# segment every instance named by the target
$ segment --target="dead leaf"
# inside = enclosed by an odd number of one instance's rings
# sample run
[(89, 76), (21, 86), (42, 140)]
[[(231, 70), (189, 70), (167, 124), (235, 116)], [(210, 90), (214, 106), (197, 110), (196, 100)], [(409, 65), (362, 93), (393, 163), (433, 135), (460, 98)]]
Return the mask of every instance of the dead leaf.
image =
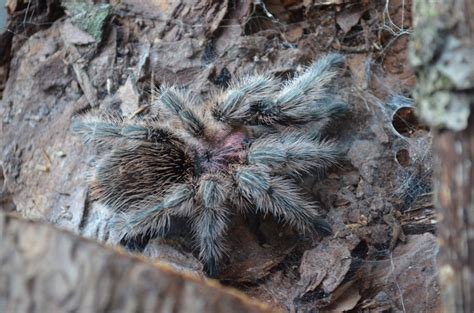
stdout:
[(354, 309), (357, 304), (361, 298), (361, 296), (357, 287), (358, 286), (354, 286), (354, 281), (350, 281), (337, 288), (333, 294), (332, 293), (331, 300), (332, 304), (321, 311), (330, 313), (329, 312), (333, 313), (346, 312)]
[(60, 30), (62, 36), (68, 43), (72, 44), (81, 45), (85, 45), (90, 44), (96, 42), (96, 40), (89, 34), (78, 27), (74, 25), (69, 21), (66, 21), (63, 26)]
[(132, 118), (135, 113), (139, 108), (139, 93), (137, 89), (133, 77), (129, 76), (125, 84), (118, 89), (117, 93), (117, 97), (120, 99), (121, 103), (120, 107), (122, 111), (122, 115), (128, 118)]
[(158, 260), (168, 264), (176, 270), (180, 272), (184, 272), (192, 274), (199, 276), (202, 272), (203, 267), (199, 260), (195, 258), (192, 254), (176, 249), (160, 239), (156, 239), (149, 242), (143, 252), (144, 255), (154, 260)]
[(303, 256), (299, 270), (301, 278), (299, 282), (301, 296), (309, 292), (316, 290), (320, 286), (326, 293), (330, 293), (337, 288), (344, 278), (351, 264), (351, 257), (350, 250), (346, 242), (337, 239), (330, 241), (324, 241), (314, 249), (306, 251)]
[(9, 15), (13, 14), (13, 12), (15, 12), (18, 2), (17, 0), (7, 0), (5, 4), (5, 6)]
[(221, 272), (219, 279), (242, 282), (254, 282), (268, 275), (270, 270), (282, 262), (285, 257), (294, 248), (295, 242), (290, 229), (281, 229), (275, 226), (275, 221), (270, 218), (264, 219), (258, 227), (267, 244), (261, 244), (258, 240), (256, 235), (247, 225), (245, 220), (240, 216), (235, 218), (241, 222), (234, 225), (229, 231), (229, 238), (227, 242), (230, 251), (234, 251), (229, 256), (229, 261), (221, 265)]
[(356, 54), (347, 58), (347, 63), (350, 70), (355, 79), (354, 81), (358, 86), (364, 90), (367, 89), (369, 80), (371, 78), (367, 75), (370, 74), (366, 69), (368, 59), (366, 55), (362, 54)]
[(141, 77), (142, 69), (145, 64), (145, 63), (148, 58), (149, 57), (151, 44), (147, 38), (145, 36), (140, 42), (140, 44), (138, 48), (139, 53), (137, 65), (136, 66), (134, 72), (135, 77), (139, 78)]
[(299, 26), (293, 28), (287, 32), (285, 34), (287, 40), (292, 43), (298, 41), (303, 35), (303, 28)]
[(337, 23), (345, 33), (349, 32), (353, 26), (357, 25), (360, 19), (365, 12), (367, 10), (362, 6), (350, 6), (352, 7), (348, 7), (340, 12), (336, 15), (336, 21)]

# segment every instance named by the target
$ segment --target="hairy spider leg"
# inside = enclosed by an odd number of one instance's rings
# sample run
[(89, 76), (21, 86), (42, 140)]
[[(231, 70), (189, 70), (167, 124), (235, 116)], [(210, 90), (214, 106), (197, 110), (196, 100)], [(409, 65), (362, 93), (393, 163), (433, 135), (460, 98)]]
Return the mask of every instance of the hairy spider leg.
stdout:
[(169, 229), (171, 216), (189, 217), (193, 209), (193, 202), (195, 194), (195, 188), (190, 184), (183, 184), (176, 184), (171, 187), (160, 201), (153, 204), (151, 203), (146, 207), (142, 207), (142, 204), (125, 212), (118, 212), (114, 218), (113, 225), (119, 232), (125, 241), (132, 240), (138, 237), (149, 237), (164, 236)]
[(272, 134), (256, 139), (250, 147), (247, 156), (247, 162), (252, 165), (257, 165), (261, 164), (270, 167), (274, 173), (285, 174), (287, 175), (295, 173), (300, 176), (303, 174), (308, 173), (315, 169), (319, 170), (323, 170), (333, 165), (337, 164), (337, 161), (341, 154), (340, 148), (335, 141), (313, 138), (309, 135), (297, 131), (291, 130), (278, 134)]
[(269, 99), (262, 101), (255, 107), (257, 123), (270, 124), (276, 123), (286, 125), (294, 123), (299, 124), (333, 117), (344, 114), (347, 110), (347, 104), (343, 101), (334, 97), (329, 91), (334, 82), (334, 78), (336, 77), (344, 63), (344, 57), (338, 53), (329, 54), (310, 65), (303, 73), (286, 82), (278, 93), (274, 99)]
[(315, 212), (316, 205), (304, 199), (296, 185), (291, 179), (287, 178), (270, 176), (269, 169), (262, 166), (243, 166), (234, 170), (233, 176), (239, 192), (241, 195), (254, 205), (254, 211), (266, 214), (271, 214), (295, 228), (302, 233), (309, 231), (317, 231), (323, 234), (331, 234), (331, 228), (329, 224)]
[(196, 216), (192, 224), (194, 233), (198, 243), (200, 251), (199, 255), (201, 259), (206, 266), (206, 271), (211, 278), (217, 276), (217, 264), (226, 250), (224, 238), (229, 220), (230, 212), (226, 204), (227, 200), (227, 195), (230, 189), (230, 182), (226, 179), (215, 174), (207, 174), (200, 177), (197, 195), (199, 206), (196, 207), (195, 212)]
[(191, 135), (195, 137), (201, 137), (204, 135), (206, 126), (204, 121), (204, 117), (195, 110), (192, 106), (195, 102), (195, 101), (188, 92), (174, 87), (168, 87), (166, 86), (161, 88), (158, 104), (162, 106), (170, 114), (169, 117), (174, 118), (180, 121), (184, 129)]
[(159, 142), (164, 141), (177, 140), (176, 136), (168, 129), (164, 127), (160, 127), (156, 125), (152, 125), (144, 123), (142, 125), (126, 124), (120, 121), (105, 121), (97, 117), (87, 116), (72, 122), (72, 131), (82, 136), (86, 142), (92, 142), (100, 145), (112, 138), (121, 138), (135, 140), (140, 140), (152, 142)]
[(251, 115), (253, 108), (253, 104), (272, 97), (277, 91), (278, 84), (270, 75), (264, 74), (262, 75), (248, 75), (238, 80), (233, 81), (227, 89), (213, 98), (210, 102), (211, 106), (210, 109), (214, 118), (219, 121), (235, 125), (241, 125), (247, 122)]

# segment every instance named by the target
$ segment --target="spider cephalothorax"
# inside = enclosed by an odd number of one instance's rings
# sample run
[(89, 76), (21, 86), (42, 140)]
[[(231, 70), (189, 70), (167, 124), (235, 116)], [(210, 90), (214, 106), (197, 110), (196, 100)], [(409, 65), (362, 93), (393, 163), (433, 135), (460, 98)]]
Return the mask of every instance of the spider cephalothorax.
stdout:
[(309, 122), (334, 118), (346, 111), (346, 104), (334, 96), (333, 82), (344, 62), (340, 54), (330, 54), (313, 63), (300, 75), (282, 84), (268, 75), (252, 75), (236, 81), (225, 90), (215, 94), (202, 106), (189, 92), (173, 87), (162, 87), (157, 101), (152, 104), (157, 116), (153, 119), (129, 120), (100, 118), (88, 116), (75, 121), (73, 128), (87, 139), (101, 145), (106, 152), (100, 156), (90, 182), (92, 197), (109, 207), (117, 213), (112, 226), (121, 233), (125, 241), (145, 236), (149, 237), (163, 235), (169, 227), (171, 216), (185, 217), (190, 221), (200, 253), (210, 275), (215, 274), (216, 266), (225, 250), (224, 238), (230, 217), (234, 212), (271, 214), (302, 232), (315, 231), (330, 233), (331, 228), (314, 210), (318, 207), (303, 196), (294, 178), (316, 169), (323, 169), (335, 163), (340, 150), (333, 141), (321, 139), (317, 132), (305, 130), (301, 127)]

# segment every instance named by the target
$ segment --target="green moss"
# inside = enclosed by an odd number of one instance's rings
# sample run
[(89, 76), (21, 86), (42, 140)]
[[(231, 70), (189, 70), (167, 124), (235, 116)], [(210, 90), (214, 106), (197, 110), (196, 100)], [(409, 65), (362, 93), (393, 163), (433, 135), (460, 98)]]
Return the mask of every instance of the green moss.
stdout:
[(94, 37), (97, 42), (100, 42), (102, 38), (102, 32), (103, 26), (109, 15), (110, 15), (112, 6), (109, 4), (93, 4), (85, 0), (65, 0), (61, 3), (67, 10), (71, 16), (72, 22), (79, 27)]

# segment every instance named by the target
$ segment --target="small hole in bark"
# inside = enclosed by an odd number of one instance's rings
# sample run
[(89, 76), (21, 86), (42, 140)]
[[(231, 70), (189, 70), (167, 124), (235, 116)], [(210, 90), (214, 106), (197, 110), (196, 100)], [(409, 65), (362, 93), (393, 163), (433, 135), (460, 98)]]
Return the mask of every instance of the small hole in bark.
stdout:
[(422, 130), (428, 131), (429, 129), (427, 126), (420, 122), (414, 112), (414, 109), (411, 107), (400, 107), (395, 113), (392, 120), (392, 124), (395, 130), (401, 135), (406, 137), (410, 137), (414, 136), (417, 131)]
[(6, 184), (6, 179), (4, 175), (3, 165), (0, 165), (0, 209), (6, 212), (11, 212), (16, 211), (16, 206), (13, 200), (12, 194), (9, 191)]
[(400, 149), (402, 150), (397, 151), (396, 155), (396, 159), (399, 164), (403, 167), (407, 167), (410, 163), (410, 156), (408, 150), (404, 149)]

